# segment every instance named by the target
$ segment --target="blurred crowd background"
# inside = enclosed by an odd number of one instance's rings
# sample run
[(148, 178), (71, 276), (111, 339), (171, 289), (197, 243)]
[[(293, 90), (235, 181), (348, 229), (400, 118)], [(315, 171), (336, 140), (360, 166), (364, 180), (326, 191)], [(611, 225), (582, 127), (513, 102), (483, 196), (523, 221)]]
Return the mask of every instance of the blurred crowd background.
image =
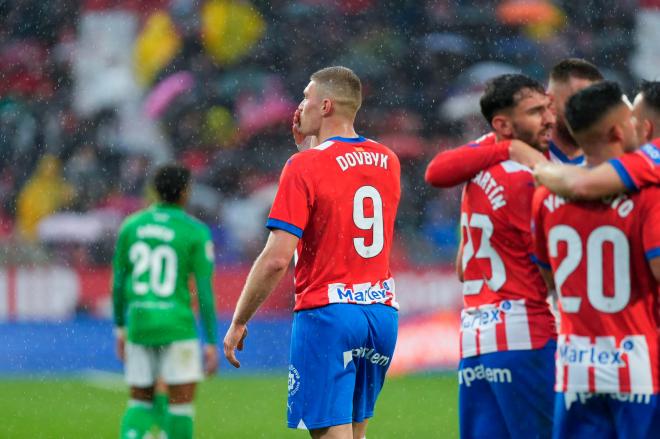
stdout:
[(657, 79), (660, 40), (657, 36), (660, 1), (612, 0), (501, 1), (329, 0), (274, 1), (185, 0), (1, 0), (0, 11), (0, 256), (5, 264), (60, 260), (76, 266), (108, 265), (117, 228), (124, 216), (146, 205), (152, 197), (146, 184), (153, 167), (174, 158), (193, 168), (195, 183), (190, 210), (212, 228), (220, 265), (251, 262), (267, 237), (264, 224), (283, 164), (295, 150), (290, 133), (291, 118), (311, 73), (327, 65), (344, 65), (354, 69), (363, 81), (364, 103), (357, 120), (358, 133), (389, 145), (401, 158), (403, 194), (394, 256), (416, 266), (452, 261), (458, 238), (458, 206), (461, 190), (437, 191), (423, 184), (425, 164), (442, 148), (463, 144), (488, 130), (479, 113), (478, 100), (483, 82), (496, 74), (521, 71), (545, 83), (548, 70), (560, 59), (569, 56), (588, 58), (632, 93), (640, 78)]

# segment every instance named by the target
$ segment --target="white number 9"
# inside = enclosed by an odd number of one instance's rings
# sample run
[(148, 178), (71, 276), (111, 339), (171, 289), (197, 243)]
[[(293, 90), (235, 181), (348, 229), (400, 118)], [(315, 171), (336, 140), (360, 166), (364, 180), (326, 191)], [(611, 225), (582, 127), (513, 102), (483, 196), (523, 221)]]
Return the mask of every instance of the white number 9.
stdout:
[[(365, 245), (365, 238), (359, 237), (353, 239), (354, 246), (357, 253), (364, 258), (372, 258), (380, 254), (384, 246), (384, 229), (383, 216), (382, 199), (377, 189), (371, 186), (362, 186), (355, 192), (354, 199), (353, 220), (356, 226), (362, 230), (372, 230), (372, 245)], [(373, 216), (369, 217), (365, 217), (364, 210), (364, 200), (368, 198), (371, 199), (373, 204)]]

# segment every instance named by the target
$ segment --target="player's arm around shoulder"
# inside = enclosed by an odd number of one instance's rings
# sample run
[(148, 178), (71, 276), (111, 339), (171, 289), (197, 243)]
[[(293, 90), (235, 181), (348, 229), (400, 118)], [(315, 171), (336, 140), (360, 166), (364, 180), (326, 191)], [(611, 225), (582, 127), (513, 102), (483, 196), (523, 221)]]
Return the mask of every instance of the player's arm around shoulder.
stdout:
[(551, 163), (539, 164), (534, 169), (534, 176), (538, 183), (546, 187), (553, 192), (564, 197), (575, 199), (596, 199), (625, 191), (626, 187), (619, 176), (621, 172), (628, 174), (622, 166), (620, 171), (616, 169), (616, 161), (611, 161), (590, 169), (569, 165)]
[(495, 134), (491, 133), (475, 141), (461, 146), (439, 152), (431, 161), (425, 171), (425, 181), (432, 186), (444, 188), (452, 187), (465, 182), (469, 180), (481, 171), (509, 158), (510, 141), (496, 142)]

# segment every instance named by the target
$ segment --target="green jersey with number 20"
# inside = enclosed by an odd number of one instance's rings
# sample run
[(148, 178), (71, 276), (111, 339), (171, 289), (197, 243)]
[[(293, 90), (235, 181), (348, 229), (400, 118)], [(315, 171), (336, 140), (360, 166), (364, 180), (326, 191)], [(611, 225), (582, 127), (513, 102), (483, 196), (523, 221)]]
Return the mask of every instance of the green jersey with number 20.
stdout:
[(148, 345), (160, 345), (177, 341), (197, 338), (197, 333), (189, 286), (190, 275), (194, 275), (197, 287), (200, 307), (207, 342), (216, 343), (214, 298), (210, 287), (213, 271), (213, 248), (209, 228), (176, 205), (166, 204), (155, 204), (149, 208), (136, 213), (126, 219), (120, 229), (113, 262), (113, 299), (115, 324), (120, 327), (127, 326), (127, 339), (134, 343)]

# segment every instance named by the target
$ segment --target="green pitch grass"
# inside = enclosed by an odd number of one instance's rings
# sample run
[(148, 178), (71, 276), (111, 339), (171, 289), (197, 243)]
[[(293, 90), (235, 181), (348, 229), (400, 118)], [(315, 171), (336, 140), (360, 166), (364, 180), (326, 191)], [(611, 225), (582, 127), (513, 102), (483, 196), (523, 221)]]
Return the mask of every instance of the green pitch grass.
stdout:
[[(60, 439), (117, 438), (119, 424), (127, 399), (127, 391), (118, 376), (95, 375), (90, 377), (65, 379), (0, 379), (0, 438)], [(306, 432), (285, 429), (286, 394), (287, 377), (284, 372), (278, 375), (216, 378), (200, 384), (196, 402), (196, 438), (309, 438)], [(434, 374), (388, 379), (382, 393), (368, 431), (368, 438), (458, 438), (457, 416), (457, 384), (454, 374)]]

